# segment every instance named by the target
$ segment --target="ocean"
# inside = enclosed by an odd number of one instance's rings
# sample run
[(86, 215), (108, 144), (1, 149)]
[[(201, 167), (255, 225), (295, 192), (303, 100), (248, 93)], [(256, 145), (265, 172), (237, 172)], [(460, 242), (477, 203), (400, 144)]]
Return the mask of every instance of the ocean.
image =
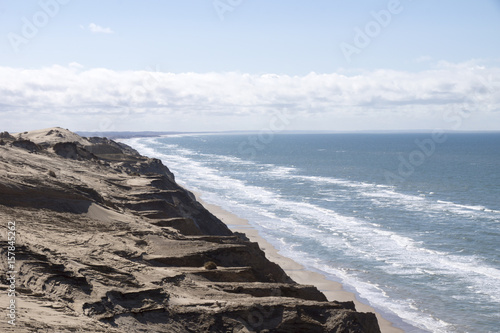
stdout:
[(284, 134), (262, 133), (183, 135), (152, 138), (138, 138), (122, 140), (145, 155), (161, 159), (175, 175), (180, 184), (201, 194), (204, 201), (217, 205), (245, 219), (284, 255), (342, 284), (362, 301), (371, 305), (397, 326), (408, 332), (500, 332), (500, 133), (336, 134)]

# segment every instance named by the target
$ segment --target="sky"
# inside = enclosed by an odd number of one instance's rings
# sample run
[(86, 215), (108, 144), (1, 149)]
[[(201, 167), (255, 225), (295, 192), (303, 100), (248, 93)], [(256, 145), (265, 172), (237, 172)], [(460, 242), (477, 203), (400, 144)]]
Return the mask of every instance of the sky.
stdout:
[(328, 131), (433, 130), (500, 130), (500, 0), (319, 0), (315, 1), (281, 0), (149, 0), (145, 1), (117, 0), (98, 1), (90, 0), (0, 0), (0, 130), (15, 132), (57, 126), (76, 131), (131, 131), (324, 130)]

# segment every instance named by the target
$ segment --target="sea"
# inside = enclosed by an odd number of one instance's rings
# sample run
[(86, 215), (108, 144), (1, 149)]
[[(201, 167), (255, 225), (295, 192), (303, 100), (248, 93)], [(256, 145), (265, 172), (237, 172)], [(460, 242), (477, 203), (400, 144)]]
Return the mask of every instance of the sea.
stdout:
[(201, 194), (202, 199), (244, 218), (285, 256), (293, 259), (310, 270), (322, 273), (329, 279), (342, 283), (345, 289), (354, 293), (359, 300), (372, 306), (387, 319), (406, 332), (500, 332), (500, 133), (283, 133), (258, 132), (254, 133), (195, 134), (122, 140), (145, 155), (161, 159), (175, 175), (177, 181), (185, 187)]

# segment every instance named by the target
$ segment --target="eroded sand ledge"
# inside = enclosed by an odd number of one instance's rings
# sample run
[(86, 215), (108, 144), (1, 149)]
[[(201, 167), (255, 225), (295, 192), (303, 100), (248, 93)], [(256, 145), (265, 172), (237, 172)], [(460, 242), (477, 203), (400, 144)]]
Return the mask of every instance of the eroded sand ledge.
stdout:
[[(6, 272), (7, 221), (16, 221), (16, 326), (14, 331), (5, 318), (0, 320), (0, 331), (32, 332), (41, 330), (45, 332), (370, 332), (380, 332), (375, 314), (355, 311), (353, 302), (330, 301), (314, 286), (297, 284), (276, 264), (268, 260), (258, 245), (230, 231), (228, 227), (196, 201), (194, 195), (177, 185), (172, 174), (160, 161), (141, 156), (131, 148), (106, 139), (96, 138), (85, 139), (61, 127), (12, 135), (0, 134), (0, 180), (1, 282), (0, 307), (5, 310), (8, 304)], [(203, 266), (210, 260), (217, 265), (217, 269), (207, 269)]]

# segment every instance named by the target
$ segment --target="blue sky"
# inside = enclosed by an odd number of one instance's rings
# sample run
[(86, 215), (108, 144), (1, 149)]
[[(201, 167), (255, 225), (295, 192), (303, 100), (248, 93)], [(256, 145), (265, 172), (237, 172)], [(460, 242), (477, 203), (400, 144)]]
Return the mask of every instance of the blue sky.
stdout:
[[(357, 130), (396, 130), (445, 128), (467, 130), (500, 130), (498, 85), (500, 76), (500, 1), (496, 0), (404, 0), (366, 1), (328, 0), (308, 1), (220, 0), (144, 1), (42, 0), (34, 1), (0, 0), (0, 128), (14, 131), (58, 125), (76, 130), (258, 130), (266, 127), (273, 113), (284, 110), (294, 117), (286, 129)], [(449, 120), (454, 117), (463, 118), (460, 126)]]

